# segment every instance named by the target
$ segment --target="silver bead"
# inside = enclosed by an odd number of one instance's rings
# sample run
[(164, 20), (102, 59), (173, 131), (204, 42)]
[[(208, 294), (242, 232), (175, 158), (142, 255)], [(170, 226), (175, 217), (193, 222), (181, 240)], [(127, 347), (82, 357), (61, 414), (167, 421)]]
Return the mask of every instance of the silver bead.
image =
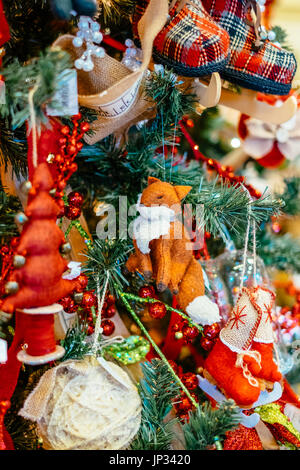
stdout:
[(17, 224), (21, 224), (21, 225), (25, 224), (28, 220), (28, 217), (22, 212), (20, 212), (15, 215), (15, 223)]
[(18, 292), (19, 288), (19, 284), (15, 281), (10, 281), (5, 284), (5, 290), (6, 294), (14, 294)]
[(77, 37), (74, 38), (72, 42), (75, 48), (76, 47), (81, 47), (83, 43), (83, 39), (82, 38), (77, 36)]
[(13, 262), (14, 267), (19, 268), (23, 267), (24, 266), (26, 262), (26, 258), (24, 256), (20, 255), (14, 255)]
[(61, 253), (66, 254), (70, 252), (71, 250), (71, 246), (69, 242), (67, 242), (63, 244), (60, 249)]

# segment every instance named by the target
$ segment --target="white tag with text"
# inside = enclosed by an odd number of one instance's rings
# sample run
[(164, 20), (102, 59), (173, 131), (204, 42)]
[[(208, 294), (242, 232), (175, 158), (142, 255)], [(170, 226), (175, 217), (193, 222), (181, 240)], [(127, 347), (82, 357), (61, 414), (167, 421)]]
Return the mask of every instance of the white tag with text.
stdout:
[(67, 69), (60, 75), (59, 79), (58, 88), (52, 99), (51, 103), (46, 107), (48, 116), (70, 116), (78, 114), (79, 110), (78, 105), (77, 75), (76, 70), (72, 69)]

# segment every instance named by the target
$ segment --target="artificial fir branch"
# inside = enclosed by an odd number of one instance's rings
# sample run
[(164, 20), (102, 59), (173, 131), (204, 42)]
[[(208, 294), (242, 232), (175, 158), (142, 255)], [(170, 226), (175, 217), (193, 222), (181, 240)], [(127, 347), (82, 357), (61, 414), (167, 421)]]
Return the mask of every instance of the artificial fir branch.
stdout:
[(178, 385), (163, 362), (157, 359), (153, 359), (151, 363), (147, 362), (140, 365), (144, 375), (139, 384), (139, 391), (142, 402), (142, 419), (139, 431), (131, 446), (132, 450), (159, 450), (170, 449), (171, 443), (174, 436), (172, 429), (175, 419), (165, 422), (166, 416), (172, 408), (172, 399), (178, 396), (179, 390)]
[(11, 120), (8, 118), (0, 118), (0, 133), (1, 137), (0, 142), (0, 164), (6, 171), (10, 165), (14, 174), (18, 177), (21, 175), (26, 177), (27, 173), (27, 146), (25, 125), (15, 130), (11, 130)]
[(276, 266), (277, 269), (282, 270), (289, 270), (295, 272), (300, 272), (300, 240), (292, 237), (289, 233), (279, 236), (272, 233), (265, 229), (257, 233), (257, 242), (258, 240), (257, 251), (258, 255), (262, 258), (266, 266)]
[(240, 416), (239, 409), (235, 404), (233, 400), (228, 400), (221, 403), (217, 409), (213, 409), (210, 403), (206, 402), (194, 411), (189, 413), (189, 421), (184, 423), (182, 426), (185, 442), (185, 446), (187, 450), (205, 450), (207, 447), (215, 444), (217, 438), (221, 439), (225, 437), (225, 433), (235, 428), (240, 421)]
[[(61, 74), (70, 67), (70, 57), (68, 53), (59, 49), (49, 49), (44, 53), (40, 53), (40, 56), (31, 60), (27, 65), (21, 66), (18, 60), (15, 60), (1, 70), (1, 74), (5, 77), (6, 91), (6, 103), (0, 106), (0, 114), (4, 117), (12, 116), (12, 125), (16, 128), (22, 126), (30, 116), (28, 96), (29, 91), (36, 87), (33, 98), (34, 108), (37, 119), (47, 123), (47, 117), (45, 113), (45, 104), (49, 102), (58, 88)], [(52, 107), (60, 108), (62, 104), (52, 101), (51, 103)]]
[(121, 270), (127, 259), (132, 248), (128, 241), (120, 239), (104, 239), (106, 240), (96, 239), (93, 244), (87, 251), (85, 255), (87, 259), (83, 269), (89, 276), (89, 288), (96, 289), (98, 282), (100, 286), (104, 284), (108, 272), (109, 274), (109, 279), (108, 288), (111, 294), (117, 294), (116, 288), (121, 289), (129, 283), (122, 274)]
[(247, 224), (248, 216), (259, 224), (264, 221), (268, 221), (272, 215), (278, 214), (282, 204), (279, 200), (275, 200), (268, 196), (263, 196), (259, 199), (249, 203), (249, 196), (239, 185), (231, 186), (224, 182), (219, 183), (217, 179), (213, 182), (207, 182), (202, 179), (196, 187), (194, 185), (192, 190), (187, 196), (184, 202), (192, 204), (194, 211), (197, 205), (203, 204), (203, 223), (207, 231), (214, 236), (222, 234), (226, 237), (223, 227), (227, 227), (230, 232), (243, 239)]
[(288, 215), (293, 216), (300, 214), (300, 177), (293, 177), (291, 178), (284, 179), (285, 187), (284, 193), (276, 196), (282, 199), (284, 204), (283, 210), (284, 214)]
[(16, 236), (18, 232), (17, 233), (17, 228), (14, 222), (14, 217), (17, 212), (21, 209), (21, 204), (17, 197), (11, 196), (6, 194), (3, 188), (0, 185), (0, 240), (1, 244), (7, 242), (12, 236)]
[(61, 360), (63, 361), (71, 359), (79, 360), (84, 358), (91, 350), (91, 343), (86, 342), (87, 336), (86, 330), (83, 325), (79, 324), (78, 316), (75, 323), (71, 328), (68, 329), (65, 338), (61, 341), (61, 345), (65, 348), (65, 353)]
[(136, 2), (135, 0), (102, 0), (101, 3), (101, 12), (100, 12), (103, 16), (105, 24), (114, 22), (118, 24), (123, 17), (128, 17), (132, 14), (134, 6), (135, 6)]

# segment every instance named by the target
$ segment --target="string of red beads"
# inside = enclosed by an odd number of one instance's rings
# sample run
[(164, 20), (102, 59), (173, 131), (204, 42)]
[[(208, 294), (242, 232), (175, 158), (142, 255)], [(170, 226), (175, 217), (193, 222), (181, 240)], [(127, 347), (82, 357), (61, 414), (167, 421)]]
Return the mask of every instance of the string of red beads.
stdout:
[(184, 136), (190, 145), (192, 149), (194, 156), (196, 160), (200, 160), (207, 164), (207, 170), (214, 170), (220, 177), (224, 179), (229, 183), (233, 185), (242, 185), (249, 191), (250, 195), (256, 198), (261, 197), (261, 193), (251, 185), (250, 185), (245, 182), (245, 177), (236, 175), (231, 167), (220, 164), (217, 160), (207, 157), (200, 152), (199, 147), (192, 138), (184, 125), (190, 119), (184, 118), (178, 123)]
[[(65, 188), (69, 179), (77, 169), (77, 165), (74, 161), (75, 158), (81, 150), (83, 146), (82, 139), (84, 135), (90, 128), (89, 123), (84, 121), (80, 122), (83, 114), (79, 113), (71, 117), (72, 126), (64, 125), (61, 126), (60, 131), (61, 136), (58, 141), (59, 147), (59, 152), (56, 154), (50, 154), (48, 157), (48, 162), (54, 165), (56, 171), (55, 188), (56, 189), (55, 198), (61, 209), (61, 216), (64, 215), (64, 203), (63, 198), (64, 194), (63, 191)], [(74, 205), (71, 207), (79, 207)], [(77, 208), (75, 212), (79, 212)]]

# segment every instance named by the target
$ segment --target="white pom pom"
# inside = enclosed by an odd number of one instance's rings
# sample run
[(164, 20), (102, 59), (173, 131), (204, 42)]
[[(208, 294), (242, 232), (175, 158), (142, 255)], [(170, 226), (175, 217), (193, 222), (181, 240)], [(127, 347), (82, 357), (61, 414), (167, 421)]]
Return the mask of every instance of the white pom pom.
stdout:
[(210, 325), (214, 323), (219, 322), (221, 319), (218, 306), (213, 302), (205, 295), (194, 298), (195, 299), (187, 306), (186, 311), (187, 313), (195, 323), (205, 325)]

